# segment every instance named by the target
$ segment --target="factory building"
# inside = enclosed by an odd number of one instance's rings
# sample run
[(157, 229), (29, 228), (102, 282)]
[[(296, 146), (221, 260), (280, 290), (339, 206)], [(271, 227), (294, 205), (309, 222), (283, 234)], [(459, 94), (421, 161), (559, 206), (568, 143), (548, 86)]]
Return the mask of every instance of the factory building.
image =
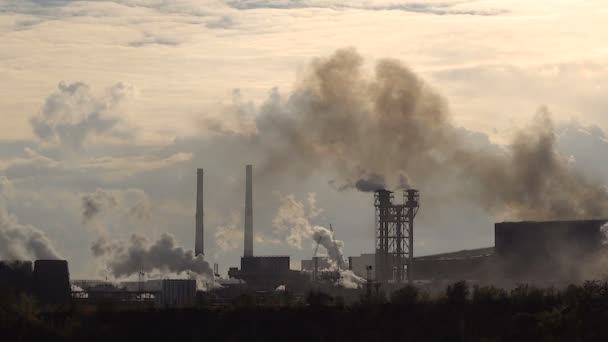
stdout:
[(9, 290), (19, 292), (31, 292), (32, 288), (33, 267), (31, 261), (15, 261), (0, 261), (0, 289), (5, 290)]
[(252, 187), (253, 177), (253, 170), (252, 165), (246, 165), (246, 178), (244, 222), (244, 247), (243, 256), (241, 260), (240, 270), (236, 268), (230, 268), (229, 273), (230, 278), (243, 280), (249, 288), (257, 290), (273, 290), (282, 285), (290, 287), (296, 287), (301, 285), (302, 276), (299, 271), (290, 270), (290, 256), (253, 256), (253, 191)]
[(301, 271), (311, 272), (329, 269), (332, 267), (332, 263), (328, 257), (324, 256), (317, 256), (307, 260), (301, 260)]
[(605, 251), (604, 244), (605, 238), (602, 227), (608, 220), (578, 220), (580, 221), (506, 222), (495, 224), (495, 253), (499, 267), (505, 278), (524, 279), (542, 279), (560, 281), (578, 280), (585, 276), (582, 266), (589, 264), (600, 253)]
[(34, 264), (33, 280), (34, 282), (34, 292), (38, 298), (42, 303), (53, 304), (57, 305), (69, 302), (71, 295), (71, 288), (69, 278), (68, 264), (66, 260), (36, 260)]
[(476, 281), (486, 279), (489, 277), (492, 270), (494, 249), (493, 247), (482, 248), (455, 252), (424, 256), (414, 258), (414, 279), (419, 280), (433, 280), (456, 281), (461, 280)]
[[(359, 256), (352, 256), (348, 258), (349, 263), (348, 268), (356, 275), (360, 277), (366, 278), (370, 277), (375, 280), (374, 266), (375, 264), (375, 254), (370, 253), (368, 254), (362, 254)], [(372, 266), (371, 270), (368, 275), (368, 266)]]
[(71, 289), (69, 277), (68, 264), (66, 260), (35, 260), (33, 270), (31, 261), (0, 261), (0, 289), (6, 289), (19, 292), (30, 293), (34, 295), (41, 304), (58, 305), (67, 304), (71, 297)]
[(186, 308), (195, 306), (196, 292), (196, 280), (192, 279), (164, 279), (162, 282), (162, 288), (160, 292), (156, 297), (157, 302), (156, 303), (159, 308)]

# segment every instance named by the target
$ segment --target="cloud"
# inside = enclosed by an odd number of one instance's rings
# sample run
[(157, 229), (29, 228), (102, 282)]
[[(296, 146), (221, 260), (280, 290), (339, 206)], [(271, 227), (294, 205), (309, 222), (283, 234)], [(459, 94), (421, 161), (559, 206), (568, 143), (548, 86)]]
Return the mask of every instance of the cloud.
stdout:
[(227, 1), (228, 5), (239, 10), (268, 9), (289, 9), (320, 8), (327, 8), (339, 10), (356, 10), (379, 11), (399, 11), (439, 15), (477, 15), (486, 16), (503, 14), (509, 11), (502, 9), (469, 9), (461, 8), (461, 5), (470, 2), (468, 1), (437, 2), (433, 1), (422, 2), (406, 1), (395, 2), (393, 1), (351, 1), (347, 3), (341, 2), (322, 0), (245, 0), (241, 1)]
[(241, 226), (240, 213), (234, 210), (230, 215), (229, 222), (223, 225), (217, 226), (214, 236), (214, 242), (221, 251), (235, 250), (242, 247), (243, 243), (244, 234)]
[(117, 112), (120, 104), (133, 93), (133, 88), (125, 83), (118, 83), (107, 90), (105, 96), (99, 97), (94, 96), (87, 85), (79, 82), (68, 84), (62, 82), (58, 86), (58, 91), (48, 97), (40, 113), (29, 120), (37, 137), (44, 141), (55, 142), (61, 145), (75, 149), (81, 148), (86, 141), (93, 137), (109, 137), (122, 140), (132, 137), (133, 133), (128, 127), (124, 126), (124, 122)]
[(134, 47), (140, 47), (150, 45), (155, 45), (176, 46), (181, 42), (177, 39), (169, 36), (162, 37), (151, 33), (145, 33), (143, 39), (133, 41), (128, 43), (129, 46)]
[(110, 180), (122, 179), (132, 177), (140, 173), (153, 171), (171, 167), (175, 165), (191, 161), (192, 157), (192, 153), (177, 152), (167, 157), (159, 157), (143, 155), (116, 157), (109, 157), (107, 156), (94, 158), (82, 161), (79, 167), (100, 174), (102, 178)]

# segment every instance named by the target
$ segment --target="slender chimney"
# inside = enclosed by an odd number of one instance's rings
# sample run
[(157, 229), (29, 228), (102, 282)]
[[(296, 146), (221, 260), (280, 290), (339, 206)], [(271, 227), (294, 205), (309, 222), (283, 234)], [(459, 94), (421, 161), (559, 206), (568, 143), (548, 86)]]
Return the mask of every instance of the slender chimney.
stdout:
[(244, 257), (253, 257), (253, 219), (252, 196), (252, 165), (246, 165), (246, 178), (245, 213), (244, 238)]
[(196, 227), (195, 236), (195, 256), (204, 255), (204, 224), (203, 189), (203, 178), (204, 172), (202, 168), (197, 168), (197, 185), (196, 206), (195, 229)]

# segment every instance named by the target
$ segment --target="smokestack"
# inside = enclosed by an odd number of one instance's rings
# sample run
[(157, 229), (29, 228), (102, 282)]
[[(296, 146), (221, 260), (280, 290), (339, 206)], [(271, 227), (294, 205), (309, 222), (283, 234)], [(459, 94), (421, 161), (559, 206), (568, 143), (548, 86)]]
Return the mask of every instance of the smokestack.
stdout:
[(195, 232), (195, 256), (204, 255), (204, 220), (203, 197), (203, 178), (204, 172), (202, 168), (197, 168), (197, 190), (196, 203)]
[(246, 183), (245, 214), (244, 237), (244, 257), (253, 257), (253, 219), (252, 196), (252, 165), (246, 165)]

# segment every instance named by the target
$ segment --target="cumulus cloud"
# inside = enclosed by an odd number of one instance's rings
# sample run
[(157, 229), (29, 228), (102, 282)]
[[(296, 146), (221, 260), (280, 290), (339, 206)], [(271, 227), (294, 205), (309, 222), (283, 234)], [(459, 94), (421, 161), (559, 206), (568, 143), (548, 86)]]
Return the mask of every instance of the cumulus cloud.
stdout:
[(240, 225), (241, 225), (240, 215), (237, 211), (233, 211), (230, 215), (229, 222), (226, 223), (217, 227), (214, 236), (215, 237), (214, 241), (218, 248), (222, 251), (235, 250), (242, 246), (244, 234), (243, 229)]
[(19, 224), (16, 218), (10, 215), (3, 206), (0, 206), (0, 259), (17, 260), (54, 259), (61, 258), (50, 240), (43, 231), (33, 226)]
[(68, 84), (61, 82), (58, 86), (58, 90), (49, 96), (39, 114), (31, 118), (30, 122), (37, 137), (44, 141), (55, 142), (67, 147), (80, 148), (88, 139), (96, 137), (108, 137), (118, 139), (125, 139), (131, 137), (133, 133), (128, 126), (125, 126), (123, 118), (118, 113), (119, 105), (133, 94), (133, 87), (125, 83), (118, 83), (107, 90), (104, 96), (99, 97), (93, 94), (88, 85), (78, 82)]

